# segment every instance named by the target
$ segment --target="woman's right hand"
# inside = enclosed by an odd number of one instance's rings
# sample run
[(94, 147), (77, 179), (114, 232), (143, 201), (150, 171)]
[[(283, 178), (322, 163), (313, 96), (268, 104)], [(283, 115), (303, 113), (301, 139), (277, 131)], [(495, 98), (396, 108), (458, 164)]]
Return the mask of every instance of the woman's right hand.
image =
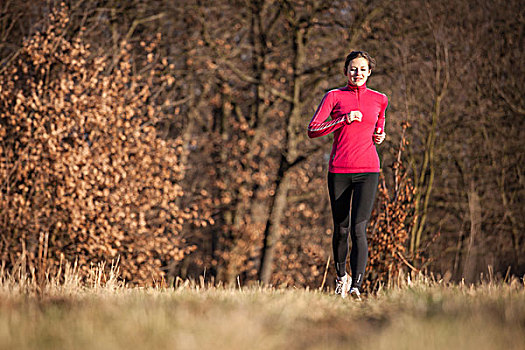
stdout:
[(362, 117), (362, 113), (359, 111), (352, 111), (349, 113), (347, 113), (346, 118), (347, 123), (349, 124), (354, 121), (362, 122), (361, 121)]

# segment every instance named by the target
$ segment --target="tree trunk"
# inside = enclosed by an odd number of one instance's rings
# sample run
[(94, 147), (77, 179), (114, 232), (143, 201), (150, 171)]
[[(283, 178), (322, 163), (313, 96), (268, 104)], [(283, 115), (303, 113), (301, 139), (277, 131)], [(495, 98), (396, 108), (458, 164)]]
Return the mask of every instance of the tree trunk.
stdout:
[(287, 121), (285, 139), (285, 147), (282, 152), (276, 183), (275, 192), (270, 204), (270, 213), (265, 227), (264, 238), (261, 261), (259, 272), (259, 280), (264, 284), (268, 284), (271, 278), (275, 248), (275, 244), (280, 237), (280, 227), (283, 214), (287, 204), (287, 195), (290, 184), (289, 171), (291, 165), (297, 161), (298, 155), (297, 148), (301, 122), (301, 110), (302, 106), (300, 96), (302, 87), (301, 74), (299, 73), (303, 68), (303, 64), (305, 60), (305, 46), (306, 42), (305, 31), (303, 28), (295, 27), (294, 34), (294, 60), (293, 95), (290, 110), (290, 116)]
[(284, 170), (286, 160), (282, 159), (280, 169), (274, 196), (272, 198), (270, 208), (270, 214), (266, 224), (264, 235), (264, 239), (262, 251), (261, 264), (259, 270), (259, 280), (265, 285), (269, 284), (271, 277), (276, 243), (280, 237), (280, 226), (285, 208), (287, 203), (287, 195), (290, 184), (290, 178)]
[(467, 253), (465, 259), (464, 270), (463, 274), (464, 278), (467, 283), (472, 283), (475, 279), (477, 264), (477, 250), (476, 248), (477, 244), (475, 243), (476, 237), (479, 237), (481, 233), (481, 223), (482, 219), (480, 199), (479, 195), (476, 191), (476, 186), (473, 180), (471, 181), (468, 193), (468, 198), (471, 227), (470, 228), (470, 235), (468, 243)]

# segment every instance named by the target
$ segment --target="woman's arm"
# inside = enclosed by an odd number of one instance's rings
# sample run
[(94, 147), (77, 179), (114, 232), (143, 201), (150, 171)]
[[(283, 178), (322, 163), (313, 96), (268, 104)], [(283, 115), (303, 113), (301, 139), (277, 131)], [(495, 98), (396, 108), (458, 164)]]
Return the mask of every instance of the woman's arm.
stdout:
[(381, 110), (376, 123), (376, 129), (375, 133), (379, 134), (384, 133), (385, 125), (385, 115), (388, 104), (388, 99), (386, 95), (383, 95)]
[(323, 98), (313, 117), (308, 126), (308, 135), (310, 138), (314, 138), (326, 135), (336, 130), (344, 125), (346, 121), (346, 114), (336, 119), (327, 120), (329, 117), (334, 105), (333, 96), (329, 91)]
[(385, 115), (386, 109), (388, 105), (388, 98), (384, 95), (382, 103), (382, 107), (376, 125), (375, 131), (373, 135), (373, 141), (377, 144), (381, 144), (384, 140), (386, 138), (386, 134), (384, 130), (385, 124)]

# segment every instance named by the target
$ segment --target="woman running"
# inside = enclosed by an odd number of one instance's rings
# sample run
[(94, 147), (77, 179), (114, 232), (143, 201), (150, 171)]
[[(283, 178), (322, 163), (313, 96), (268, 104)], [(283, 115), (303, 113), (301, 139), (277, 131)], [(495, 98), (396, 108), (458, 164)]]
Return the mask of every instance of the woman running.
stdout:
[[(386, 135), (384, 131), (385, 113), (388, 103), (387, 96), (366, 87), (367, 80), (375, 66), (375, 60), (365, 51), (352, 51), (345, 60), (344, 73), (348, 80), (347, 86), (332, 90), (326, 93), (308, 126), (308, 134), (310, 138), (319, 137), (334, 132), (334, 139), (329, 161), (328, 186), (331, 205), (334, 229), (332, 242), (335, 266), (337, 275), (335, 293), (345, 298), (348, 293), (355, 299), (360, 299), (360, 291), (368, 257), (366, 230), (373, 206), (379, 179), (380, 164), (375, 145), (382, 143)], [(346, 262), (349, 244), (348, 240), (349, 234), (352, 241), (350, 256), (351, 278), (346, 271)], [(330, 115), (331, 120), (327, 120)]]

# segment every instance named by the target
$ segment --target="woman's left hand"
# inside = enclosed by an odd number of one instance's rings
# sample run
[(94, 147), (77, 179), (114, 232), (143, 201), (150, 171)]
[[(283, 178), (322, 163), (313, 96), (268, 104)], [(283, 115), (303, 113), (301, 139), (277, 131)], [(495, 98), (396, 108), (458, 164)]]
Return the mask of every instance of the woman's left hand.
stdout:
[(377, 144), (381, 144), (384, 140), (386, 137), (386, 133), (382, 132), (384, 133), (378, 134), (373, 134), (373, 141)]

